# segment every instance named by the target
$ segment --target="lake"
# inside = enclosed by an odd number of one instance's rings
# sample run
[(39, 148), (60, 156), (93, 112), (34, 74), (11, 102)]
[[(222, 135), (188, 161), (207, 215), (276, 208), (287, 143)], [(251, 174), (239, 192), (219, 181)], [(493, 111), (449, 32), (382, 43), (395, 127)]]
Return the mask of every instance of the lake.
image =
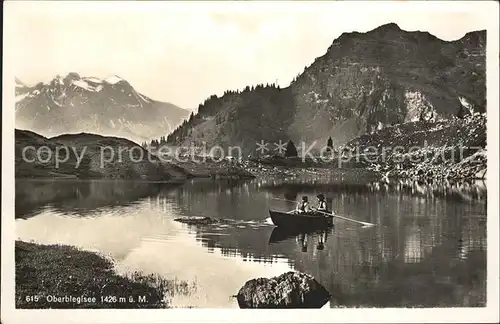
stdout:
[[(402, 182), (391, 184), (341, 184), (337, 182), (301, 181), (290, 179), (274, 179), (242, 181), (218, 181), (197, 179), (178, 185), (156, 183), (117, 181), (71, 181), (65, 180), (43, 181), (16, 181), (16, 234), (18, 239), (47, 244), (67, 244), (102, 253), (113, 258), (120, 273), (135, 271), (155, 273), (186, 284), (171, 296), (171, 305), (177, 307), (238, 307), (235, 298), (231, 298), (248, 279), (278, 275), (291, 270), (305, 272), (315, 277), (333, 295), (327, 307), (419, 307), (486, 306), (486, 187), (484, 183), (453, 184)], [(320, 192), (325, 194), (328, 203), (338, 214), (357, 220), (377, 224), (371, 228), (337, 218), (333, 229), (315, 233), (284, 233), (276, 229), (269, 220), (269, 208), (286, 211), (295, 208), (294, 201), (307, 194), (311, 200)], [(178, 216), (204, 216), (227, 219), (226, 223), (199, 227), (188, 226), (174, 221)]]

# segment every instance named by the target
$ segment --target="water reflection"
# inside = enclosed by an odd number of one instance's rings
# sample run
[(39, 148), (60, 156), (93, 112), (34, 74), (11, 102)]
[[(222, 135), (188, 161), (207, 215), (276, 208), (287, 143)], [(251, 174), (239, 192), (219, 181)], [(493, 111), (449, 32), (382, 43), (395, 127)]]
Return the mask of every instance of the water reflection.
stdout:
[(290, 200), (295, 200), (299, 191), (306, 189), (312, 189), (321, 190), (329, 192), (346, 192), (350, 194), (357, 193), (376, 192), (399, 193), (404, 196), (408, 197), (417, 195), (422, 197), (431, 198), (445, 198), (453, 200), (469, 202), (486, 201), (487, 195), (487, 189), (485, 180), (468, 180), (430, 179), (426, 181), (407, 179), (401, 179), (388, 182), (383, 181), (363, 182), (365, 181), (347, 183), (343, 182), (332, 182), (328, 179), (319, 178), (317, 179), (299, 180), (291, 178), (275, 178), (271, 179), (259, 179), (256, 183), (257, 187), (265, 189), (271, 192), (280, 193), (284, 190), (283, 197)]
[(373, 182), (368, 185), (369, 190), (379, 192), (398, 192), (405, 196), (413, 196), (417, 195), (421, 197), (430, 198), (445, 198), (458, 201), (471, 202), (486, 201), (487, 195), (487, 190), (485, 180), (470, 180), (454, 181), (446, 179), (434, 180), (430, 179), (426, 181), (417, 181), (409, 179), (391, 182)]
[(180, 185), (174, 184), (113, 180), (106, 181), (104, 180), (86, 181), (70, 180), (22, 180), (16, 181), (15, 190), (15, 210), (16, 218), (21, 217), (26, 218), (35, 215), (48, 206), (59, 212), (63, 213), (87, 216), (94, 214), (97, 209), (104, 208), (111, 208), (117, 206), (129, 206), (133, 205), (143, 198), (164, 194)]
[(309, 229), (305, 230), (299, 229), (292, 230), (285, 228), (275, 227), (271, 233), (269, 240), (269, 244), (277, 243), (291, 238), (295, 238), (302, 241), (306, 240), (308, 234), (318, 234), (318, 236), (322, 241), (322, 245), (326, 240), (327, 235), (328, 237), (328, 233), (333, 233), (333, 227), (326, 229)]
[[(16, 183), (16, 201), (17, 235), (22, 239), (51, 243), (65, 243), (98, 250), (110, 254), (119, 261), (120, 267), (150, 271), (190, 281), (197, 279), (198, 292), (179, 304), (203, 307), (232, 307), (236, 305), (226, 300), (246, 281), (254, 277), (276, 275), (291, 268), (311, 274), (331, 292), (331, 307), (389, 307), (480, 306), (485, 304), (486, 280), (486, 188), (474, 183), (446, 186), (442, 183), (377, 183), (346, 185), (335, 183), (302, 183), (275, 179), (271, 181), (191, 181), (177, 187), (147, 183), (121, 182), (38, 182)], [(328, 203), (339, 214), (378, 225), (367, 229), (350, 222), (336, 221), (334, 228), (302, 232), (285, 232), (268, 224), (269, 209), (291, 210), (294, 206), (293, 200), (304, 195), (314, 197), (319, 191), (327, 195)], [(216, 217), (230, 221), (199, 227), (175, 223), (173, 217), (194, 215)], [(292, 201), (280, 201), (272, 198), (284, 198)]]
[[(308, 246), (311, 242), (309, 241), (312, 241), (313, 248), (315, 248), (317, 252), (318, 251), (322, 251), (324, 249), (324, 245), (328, 237), (328, 231), (323, 231), (319, 232), (302, 232), (296, 235), (295, 238), (296, 243), (300, 246), (302, 252), (307, 252), (308, 250)], [(317, 236), (317, 237), (312, 236), (313, 233), (318, 235)]]

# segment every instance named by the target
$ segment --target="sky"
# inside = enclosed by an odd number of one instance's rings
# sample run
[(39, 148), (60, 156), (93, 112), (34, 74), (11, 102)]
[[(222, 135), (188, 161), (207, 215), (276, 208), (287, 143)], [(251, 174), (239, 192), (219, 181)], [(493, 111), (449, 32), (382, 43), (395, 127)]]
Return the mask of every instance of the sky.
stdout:
[(138, 91), (156, 100), (171, 102), (183, 108), (196, 109), (201, 102), (213, 94), (221, 95), (226, 90), (242, 89), (247, 85), (276, 82), (281, 86), (287, 86), (291, 80), (316, 58), (323, 55), (334, 40), (344, 32), (366, 32), (386, 23), (395, 22), (403, 29), (427, 31), (444, 40), (460, 39), (467, 32), (487, 28), (484, 14), (473, 10), (481, 5), (452, 5), (448, 2), (438, 4), (400, 1), (387, 4), (330, 2), (258, 3), (223, 3), (111, 2), (76, 2), (12, 1), (4, 4), (4, 30), (10, 33), (8, 48), (13, 71), (20, 80), (28, 84), (51, 80), (55, 76), (75, 72), (83, 76), (105, 77), (116, 74), (130, 82)]

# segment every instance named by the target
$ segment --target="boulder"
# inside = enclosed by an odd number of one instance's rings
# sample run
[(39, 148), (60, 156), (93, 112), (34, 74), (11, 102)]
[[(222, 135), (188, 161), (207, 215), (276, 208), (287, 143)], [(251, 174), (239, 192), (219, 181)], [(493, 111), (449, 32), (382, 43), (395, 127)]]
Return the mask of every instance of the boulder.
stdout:
[(330, 298), (330, 293), (310, 275), (302, 273), (290, 271), (279, 276), (270, 278), (259, 278), (250, 280), (245, 283), (236, 296), (240, 308), (320, 308), (328, 302)]

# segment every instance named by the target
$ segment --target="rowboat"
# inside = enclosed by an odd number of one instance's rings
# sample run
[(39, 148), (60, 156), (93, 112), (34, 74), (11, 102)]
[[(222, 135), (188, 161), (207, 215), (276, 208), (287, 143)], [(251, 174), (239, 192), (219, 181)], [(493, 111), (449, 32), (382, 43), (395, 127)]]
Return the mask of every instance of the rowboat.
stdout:
[(281, 212), (277, 211), (269, 210), (270, 217), (274, 225), (276, 226), (293, 230), (295, 229), (302, 230), (314, 228), (326, 228), (333, 225), (333, 216), (327, 215), (324, 213), (317, 213), (313, 212), (309, 213)]

